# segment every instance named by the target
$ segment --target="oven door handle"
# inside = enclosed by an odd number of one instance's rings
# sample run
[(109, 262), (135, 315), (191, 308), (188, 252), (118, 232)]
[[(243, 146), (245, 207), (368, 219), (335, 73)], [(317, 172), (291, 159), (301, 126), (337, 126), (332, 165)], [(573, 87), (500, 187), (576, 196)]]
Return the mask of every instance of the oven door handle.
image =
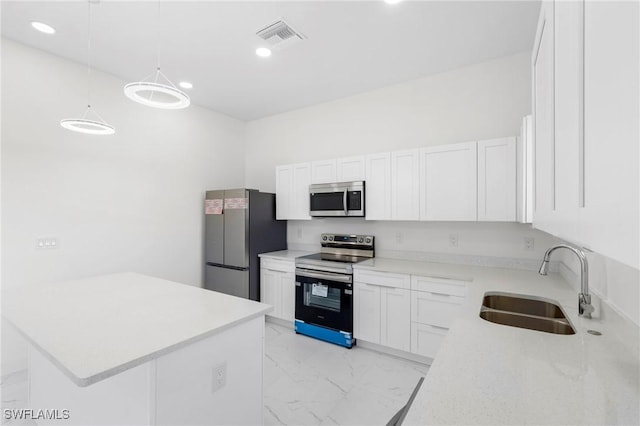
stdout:
[(345, 189), (343, 195), (344, 216), (348, 216), (347, 196), (348, 190), (348, 189)]
[(323, 279), (330, 281), (349, 283), (352, 283), (352, 276), (350, 275), (329, 274), (325, 273), (300, 269), (296, 267), (296, 275), (304, 277)]

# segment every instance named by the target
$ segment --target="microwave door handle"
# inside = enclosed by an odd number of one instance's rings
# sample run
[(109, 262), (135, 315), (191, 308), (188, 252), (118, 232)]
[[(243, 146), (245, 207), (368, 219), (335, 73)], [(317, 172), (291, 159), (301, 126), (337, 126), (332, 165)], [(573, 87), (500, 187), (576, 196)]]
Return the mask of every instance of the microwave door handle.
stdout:
[(347, 199), (347, 195), (348, 191), (349, 190), (345, 189), (343, 195), (343, 199), (344, 215), (347, 216), (348, 216)]

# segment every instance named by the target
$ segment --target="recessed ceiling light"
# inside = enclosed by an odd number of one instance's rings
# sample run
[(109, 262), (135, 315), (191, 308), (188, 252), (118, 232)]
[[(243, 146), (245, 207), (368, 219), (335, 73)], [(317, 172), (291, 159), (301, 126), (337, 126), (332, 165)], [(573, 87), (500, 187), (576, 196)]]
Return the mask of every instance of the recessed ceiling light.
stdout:
[(185, 89), (191, 89), (193, 88), (193, 84), (189, 82), (183, 81), (179, 83), (179, 86)]
[(56, 32), (54, 28), (44, 23), (36, 21), (32, 21), (31, 24), (33, 28), (43, 33), (48, 34), (53, 34)]
[(403, 0), (384, 0), (385, 2), (385, 3), (393, 5), (394, 4), (396, 4), (402, 1)]
[(266, 57), (264, 58), (271, 56), (271, 52), (272, 53), (270, 49), (263, 47), (261, 47), (256, 49), (256, 54), (260, 57)]

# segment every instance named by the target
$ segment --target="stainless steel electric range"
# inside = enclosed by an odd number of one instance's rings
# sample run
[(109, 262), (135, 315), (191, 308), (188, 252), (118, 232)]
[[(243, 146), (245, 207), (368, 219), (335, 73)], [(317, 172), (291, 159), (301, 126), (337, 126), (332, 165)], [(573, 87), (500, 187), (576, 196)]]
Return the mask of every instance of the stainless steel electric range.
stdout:
[(321, 234), (321, 252), (310, 255), (296, 258), (296, 291), (295, 328), (296, 332), (350, 348), (356, 343), (353, 337), (353, 264), (374, 258), (374, 236), (365, 235)]

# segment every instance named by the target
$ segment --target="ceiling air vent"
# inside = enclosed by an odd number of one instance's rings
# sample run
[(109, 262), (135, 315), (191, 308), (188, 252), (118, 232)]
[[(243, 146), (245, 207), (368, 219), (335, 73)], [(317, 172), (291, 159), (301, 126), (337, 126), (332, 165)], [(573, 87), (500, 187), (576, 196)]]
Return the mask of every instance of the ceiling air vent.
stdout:
[(280, 49), (293, 43), (303, 40), (306, 36), (296, 31), (282, 19), (280, 19), (268, 25), (256, 32), (256, 35), (266, 41), (269, 45), (271, 47)]

